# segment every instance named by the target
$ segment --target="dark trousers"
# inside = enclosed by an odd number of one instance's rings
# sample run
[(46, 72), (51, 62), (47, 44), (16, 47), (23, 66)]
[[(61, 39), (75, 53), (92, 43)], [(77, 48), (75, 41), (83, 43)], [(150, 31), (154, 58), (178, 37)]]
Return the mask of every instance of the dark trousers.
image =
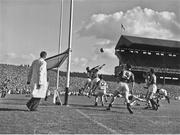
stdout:
[(36, 110), (40, 102), (41, 98), (33, 98), (33, 97), (27, 102), (26, 106), (30, 109), (28, 110), (32, 111)]

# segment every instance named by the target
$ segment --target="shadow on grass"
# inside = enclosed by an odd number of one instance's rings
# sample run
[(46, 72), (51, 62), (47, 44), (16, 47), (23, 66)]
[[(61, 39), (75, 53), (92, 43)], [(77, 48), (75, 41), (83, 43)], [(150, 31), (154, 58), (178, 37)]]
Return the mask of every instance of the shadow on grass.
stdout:
[(0, 104), (4, 105), (2, 104), (7, 105), (24, 105), (28, 102), (3, 102)]
[(28, 112), (28, 110), (24, 109), (18, 109), (6, 108), (0, 108), (0, 111), (21, 111)]
[(126, 114), (126, 112), (118, 111), (121, 109), (124, 109), (122, 110), (127, 109), (123, 107), (119, 108), (121, 107), (117, 108), (120, 109), (118, 110), (117, 111), (112, 109), (112, 110), (109, 111), (108, 109), (107, 111), (105, 106), (101, 106), (87, 105), (72, 104), (68, 104), (75, 109), (84, 110), (94, 111), (103, 112), (108, 112), (113, 113), (111, 112), (117, 113)]
[(100, 106), (88, 105), (76, 104), (69, 104), (70, 106), (75, 107), (86, 107), (84, 108), (91, 107), (95, 107), (93, 108), (102, 107)]
[[(76, 108), (80, 107), (83, 108), (81, 107), (88, 108), (92, 108), (96, 109), (101, 108), (105, 108), (108, 106), (104, 106), (98, 105), (100, 106), (89, 105), (75, 104), (68, 104), (73, 107), (78, 107)], [(112, 108), (117, 109), (126, 109), (126, 105), (121, 106), (123, 105), (120, 106), (114, 105), (113, 104)], [(131, 108), (135, 110), (139, 110), (143, 108), (139, 106), (132, 106)]]
[[(131, 106), (132, 110), (143, 110), (143, 107), (139, 106), (132, 106), (132, 108)], [(126, 105), (122, 106), (114, 106), (111, 108), (122, 109), (126, 109)]]

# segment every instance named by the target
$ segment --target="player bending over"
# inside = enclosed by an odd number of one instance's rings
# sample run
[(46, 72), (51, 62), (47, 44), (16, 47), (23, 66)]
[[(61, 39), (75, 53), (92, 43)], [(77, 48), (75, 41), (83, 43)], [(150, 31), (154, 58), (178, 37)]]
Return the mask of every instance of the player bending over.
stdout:
[[(117, 90), (114, 91), (116, 92), (114, 92), (108, 107), (107, 106), (107, 110), (110, 110), (111, 106), (112, 108), (112, 104), (114, 101), (115, 97), (119, 94), (121, 94), (125, 99), (128, 111), (129, 111), (129, 113), (133, 114), (133, 111), (131, 109), (129, 98), (130, 95), (132, 94), (135, 82), (134, 78), (134, 74), (131, 71), (131, 65), (127, 64), (126, 67), (126, 69), (121, 69), (123, 70), (119, 73), (118, 77), (119, 79), (118, 83), (119, 81), (119, 86)], [(132, 89), (130, 92), (129, 88), (128, 83), (132, 83)]]
[(101, 80), (96, 79), (93, 83), (92, 91), (92, 95), (95, 96), (95, 106), (99, 105), (98, 104), (98, 98), (100, 98), (100, 103), (101, 101), (102, 106), (104, 106), (104, 103), (106, 99), (106, 93), (107, 85), (106, 81), (103, 80), (103, 76), (101, 75), (99, 75), (99, 79)]
[(165, 98), (170, 105), (170, 99), (167, 93), (167, 90), (166, 90), (162, 88), (161, 89), (157, 89), (157, 93), (156, 91), (157, 97), (157, 103), (159, 107), (159, 100), (163, 98), (164, 96)]

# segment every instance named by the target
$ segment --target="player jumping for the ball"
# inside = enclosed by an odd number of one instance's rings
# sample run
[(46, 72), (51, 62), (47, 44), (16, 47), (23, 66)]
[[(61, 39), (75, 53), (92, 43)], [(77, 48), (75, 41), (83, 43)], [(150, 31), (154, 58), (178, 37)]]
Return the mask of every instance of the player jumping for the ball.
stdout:
[[(111, 100), (108, 107), (107, 106), (107, 110), (110, 110), (111, 106), (112, 108), (112, 104), (114, 101), (115, 97), (119, 94), (120, 94), (124, 97), (126, 102), (127, 108), (130, 114), (133, 114), (133, 112), (130, 105), (129, 96), (133, 93), (133, 89), (135, 84), (134, 74), (131, 71), (131, 65), (127, 64), (126, 67), (126, 69), (121, 69), (123, 70), (119, 73), (118, 78), (119, 76), (119, 86), (117, 90), (114, 91), (116, 92), (114, 92)], [(128, 84), (128, 83), (132, 83), (132, 90), (130, 91)]]
[(100, 65), (96, 66), (91, 69), (88, 67), (86, 68), (87, 74), (88, 77), (86, 82), (84, 86), (84, 90), (88, 90), (88, 92), (91, 88), (92, 90), (92, 82), (98, 75), (98, 71), (102, 69), (103, 66), (105, 66), (105, 64), (101, 65), (100, 67)]

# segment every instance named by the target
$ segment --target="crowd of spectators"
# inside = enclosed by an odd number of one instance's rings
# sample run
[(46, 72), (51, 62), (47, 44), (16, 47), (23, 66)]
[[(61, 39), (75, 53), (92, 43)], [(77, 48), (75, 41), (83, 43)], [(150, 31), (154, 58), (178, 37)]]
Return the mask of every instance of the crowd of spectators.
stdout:
[(12, 94), (22, 94), (27, 93), (25, 92), (29, 90), (29, 89), (27, 85), (26, 86), (27, 76), (28, 69), (29, 67), (25, 65), (22, 65), (18, 66), (14, 65), (0, 64), (0, 82), (1, 90), (2, 92), (2, 87), (4, 87), (3, 85), (6, 80), (9, 80), (6, 87), (7, 87), (6, 93), (7, 92), (8, 92)]
[[(1, 87), (0, 92), (2, 92), (2, 86), (5, 80), (8, 79), (9, 81), (7, 85), (7, 92), (11, 93), (12, 94), (26, 94), (31, 93), (29, 86), (26, 84), (27, 80), (27, 75), (29, 70), (29, 66), (25, 65), (21, 65), (21, 66), (14, 65), (0, 64), (0, 85)], [(83, 87), (86, 80), (86, 78), (71, 76), (70, 81), (70, 86), (69, 90), (77, 92)], [(158, 85), (159, 88), (166, 88), (172, 98), (179, 96), (180, 96), (180, 87), (177, 85)], [(49, 85), (49, 89), (53, 94), (53, 90), (56, 89), (56, 72), (54, 71), (48, 71)], [(66, 76), (63, 74), (62, 76), (60, 72), (59, 86), (61, 91), (65, 91), (64, 90), (66, 86)], [(144, 89), (144, 83), (136, 83), (135, 88), (135, 93), (139, 94), (141, 93), (145, 93), (146, 91), (146, 89)], [(116, 89), (118, 85), (116, 82), (112, 81), (107, 81), (108, 86), (108, 90), (107, 92), (111, 93)]]

